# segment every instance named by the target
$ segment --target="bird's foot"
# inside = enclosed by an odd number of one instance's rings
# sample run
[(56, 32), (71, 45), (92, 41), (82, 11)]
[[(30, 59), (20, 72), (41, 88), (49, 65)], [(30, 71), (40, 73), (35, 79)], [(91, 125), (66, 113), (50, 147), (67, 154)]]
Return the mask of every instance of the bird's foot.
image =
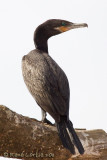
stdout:
[(48, 124), (52, 126), (55, 126), (55, 124), (52, 124), (49, 120), (45, 118), (46, 119), (42, 120), (42, 122)]

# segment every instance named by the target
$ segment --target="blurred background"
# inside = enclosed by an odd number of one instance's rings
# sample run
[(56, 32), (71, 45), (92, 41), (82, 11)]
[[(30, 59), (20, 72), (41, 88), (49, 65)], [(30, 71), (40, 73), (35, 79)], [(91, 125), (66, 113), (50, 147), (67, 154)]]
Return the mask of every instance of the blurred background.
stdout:
[[(103, 129), (107, 131), (107, 63), (107, 0), (100, 1), (102, 0), (66, 0), (52, 1), (48, 0), (44, 1), (40, 0), (2, 0), (0, 3), (0, 104), (6, 105), (8, 107), (12, 110), (22, 115), (41, 120), (41, 111), (32, 97), (28, 91), (24, 83), (22, 75), (21, 66), (21, 60), (23, 56), (35, 48), (33, 41), (33, 34), (36, 27), (48, 19), (62, 19), (70, 21), (76, 23), (87, 23), (89, 27), (88, 28), (84, 28), (72, 30), (56, 36), (49, 39), (48, 43), (49, 47), (49, 53), (52, 58), (56, 61), (65, 72), (69, 80), (70, 88), (70, 118), (73, 123), (75, 128), (98, 129)], [(54, 122), (52, 118), (48, 114), (48, 118), (53, 122)]]

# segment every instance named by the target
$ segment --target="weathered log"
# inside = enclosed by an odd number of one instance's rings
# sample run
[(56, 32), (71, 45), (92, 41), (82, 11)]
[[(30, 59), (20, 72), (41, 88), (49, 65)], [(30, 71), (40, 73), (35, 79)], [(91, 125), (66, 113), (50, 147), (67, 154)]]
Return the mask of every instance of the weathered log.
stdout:
[(85, 149), (85, 154), (83, 155), (79, 155), (78, 151), (76, 149), (76, 155), (72, 156), (70, 152), (62, 146), (62, 144), (58, 136), (57, 132), (56, 127), (47, 125), (41, 122), (31, 118), (20, 115), (12, 111), (8, 108), (4, 106), (1, 105), (0, 108), (0, 156), (5, 157), (21, 159), (28, 160), (35, 160), (33, 159), (42, 160), (40, 159), (47, 160), (51, 159), (54, 160), (103, 160), (107, 160), (107, 133), (102, 130), (92, 130), (88, 131), (83, 130), (77, 131), (77, 133), (80, 138), (83, 145)]

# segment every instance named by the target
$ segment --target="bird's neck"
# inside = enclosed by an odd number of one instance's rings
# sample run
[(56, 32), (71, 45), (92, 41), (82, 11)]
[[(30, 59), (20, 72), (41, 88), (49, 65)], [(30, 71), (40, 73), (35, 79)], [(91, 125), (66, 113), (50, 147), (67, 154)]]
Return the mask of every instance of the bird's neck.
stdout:
[(34, 36), (34, 41), (35, 47), (39, 50), (47, 53), (48, 55), (48, 45), (47, 41), (48, 39), (43, 35), (35, 33)]
[(40, 43), (37, 45), (36, 46), (37, 49), (42, 51), (48, 53), (48, 46), (47, 41), (43, 40), (45, 41), (41, 40), (40, 39)]

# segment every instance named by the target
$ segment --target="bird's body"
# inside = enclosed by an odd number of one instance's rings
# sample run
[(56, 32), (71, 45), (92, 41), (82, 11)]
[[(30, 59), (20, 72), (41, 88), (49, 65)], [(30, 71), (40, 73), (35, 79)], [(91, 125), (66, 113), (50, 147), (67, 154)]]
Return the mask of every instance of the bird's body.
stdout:
[(23, 57), (22, 70), (23, 68), (23, 74), (25, 81), (26, 84), (30, 92), (34, 98), (41, 108), (47, 112), (54, 118), (56, 122), (60, 122), (60, 116), (62, 115), (67, 116), (69, 111), (69, 86), (67, 78), (65, 74), (61, 68), (58, 65), (48, 54), (43, 52), (36, 49), (32, 51), (27, 55)]
[[(82, 145), (73, 127), (72, 123), (69, 119), (69, 98), (70, 94), (69, 85), (67, 77), (64, 72), (54, 60), (49, 56), (48, 52), (48, 48), (47, 41), (50, 37), (74, 28), (85, 27), (88, 25), (86, 24), (74, 24), (70, 22), (62, 20), (48, 20), (37, 28), (34, 35), (34, 41), (36, 48), (37, 49), (33, 50), (23, 57), (22, 62), (22, 69), (24, 80), (27, 86), (27, 87), (39, 106), (40, 106), (44, 113), (48, 112), (54, 119), (56, 123), (59, 135), (64, 146), (65, 147), (70, 150), (72, 154), (75, 154), (74, 144), (78, 149), (81, 154), (85, 153)], [(46, 114), (43, 116), (43, 120), (46, 119)]]

